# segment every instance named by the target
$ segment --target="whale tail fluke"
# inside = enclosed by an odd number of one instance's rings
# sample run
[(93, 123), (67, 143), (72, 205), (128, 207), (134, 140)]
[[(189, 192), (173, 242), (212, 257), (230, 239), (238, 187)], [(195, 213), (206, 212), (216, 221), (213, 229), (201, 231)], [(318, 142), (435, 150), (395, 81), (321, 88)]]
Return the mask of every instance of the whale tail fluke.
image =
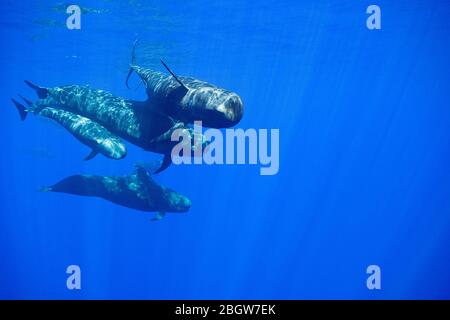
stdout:
[(131, 59), (129, 72), (128, 72), (126, 80), (126, 84), (125, 82), (127, 88), (130, 89), (129, 85), (128, 83), (131, 76), (134, 70), (133, 66), (134, 68), (136, 58), (135, 53), (135, 49), (138, 41), (137, 38), (134, 42), (132, 49)]
[(33, 108), (33, 104), (30, 100), (19, 94), (17, 95), (27, 104), (29, 108)]
[(130, 89), (131, 89), (128, 83), (129, 82), (129, 78), (130, 78), (133, 72), (133, 67), (130, 67), (126, 80), (126, 82), (125, 83), (127, 88)]
[(39, 188), (38, 191), (41, 192), (48, 192), (52, 191), (52, 187), (48, 186), (43, 186)]
[(14, 99), (12, 97), (11, 101), (13, 102), (17, 109), (19, 113), (20, 117), (22, 121), (26, 119), (28, 113), (27, 110), (24, 105), (23, 105)]
[(46, 98), (48, 94), (48, 90), (45, 88), (40, 87), (27, 80), (24, 80), (25, 83), (34, 90), (36, 91), (37, 95), (40, 99), (44, 99)]

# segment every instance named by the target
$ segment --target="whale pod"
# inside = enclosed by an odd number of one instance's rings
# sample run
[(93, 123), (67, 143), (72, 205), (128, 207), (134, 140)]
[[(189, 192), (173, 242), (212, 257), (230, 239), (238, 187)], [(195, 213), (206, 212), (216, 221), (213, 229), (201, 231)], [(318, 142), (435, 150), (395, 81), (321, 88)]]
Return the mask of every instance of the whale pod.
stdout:
[[(162, 166), (153, 173), (158, 173), (166, 169), (172, 163), (171, 156), (172, 148), (179, 143), (172, 139), (172, 134), (178, 129), (190, 139), (184, 139), (192, 142), (190, 149), (194, 156), (202, 153), (210, 142), (200, 133), (196, 133), (183, 122), (175, 120), (170, 116), (152, 107), (148, 101), (141, 102), (128, 100), (113, 95), (107, 91), (93, 89), (88, 86), (70, 85), (58, 87), (44, 88), (27, 81), (26, 84), (36, 91), (39, 99), (34, 103), (22, 97), (33, 112), (56, 120), (62, 124), (84, 144), (91, 146), (94, 151), (85, 158), (89, 160), (99, 152), (113, 159), (121, 159), (126, 153), (125, 146), (120, 138), (124, 139), (148, 151), (159, 153), (164, 155)], [(26, 116), (27, 110), (14, 101), (23, 120)], [(177, 79), (174, 74), (172, 78)]]

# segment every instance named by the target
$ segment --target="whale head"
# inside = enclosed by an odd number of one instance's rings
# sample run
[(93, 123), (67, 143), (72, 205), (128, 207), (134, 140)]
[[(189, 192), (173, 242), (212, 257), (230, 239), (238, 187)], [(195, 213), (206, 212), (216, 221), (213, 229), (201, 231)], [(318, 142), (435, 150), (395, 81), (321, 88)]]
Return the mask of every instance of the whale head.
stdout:
[(216, 89), (209, 93), (205, 100), (205, 104), (201, 110), (203, 110), (201, 117), (204, 125), (208, 127), (221, 128), (226, 128), (234, 126), (242, 119), (244, 107), (241, 98), (236, 93), (220, 89)]
[(188, 117), (191, 122), (201, 120), (204, 126), (216, 128), (227, 128), (236, 125), (242, 118), (244, 110), (243, 103), (240, 97), (236, 93), (216, 87), (207, 83), (198, 81), (191, 83), (191, 88), (182, 101), (183, 108), (181, 112), (189, 113)]
[(177, 212), (181, 213), (182, 212), (186, 212), (190, 209), (191, 205), (191, 202), (187, 197), (180, 194), (174, 191), (170, 190), (169, 193), (168, 201), (169, 207), (169, 212)]
[(242, 118), (243, 114), (243, 104), (241, 99), (236, 93), (230, 92), (225, 94), (223, 98), (221, 103), (218, 105), (217, 110), (221, 113), (223, 117), (222, 122), (224, 127), (233, 126), (237, 124)]

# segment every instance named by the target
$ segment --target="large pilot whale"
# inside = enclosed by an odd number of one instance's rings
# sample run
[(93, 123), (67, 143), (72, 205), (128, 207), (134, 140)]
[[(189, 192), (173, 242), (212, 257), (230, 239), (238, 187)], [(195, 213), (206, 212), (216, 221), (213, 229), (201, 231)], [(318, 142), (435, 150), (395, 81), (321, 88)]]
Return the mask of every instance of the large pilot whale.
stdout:
[(86, 117), (96, 122), (110, 131), (128, 141), (146, 150), (151, 151), (151, 143), (153, 139), (163, 134), (178, 123), (167, 116), (152, 110), (146, 107), (144, 102), (129, 100), (114, 95), (108, 91), (102, 90), (94, 89), (86, 85), (69, 85), (49, 88), (38, 86), (26, 80), (25, 83), (36, 91), (39, 98), (34, 104), (45, 106), (57, 106), (61, 109)]
[(227, 128), (236, 125), (241, 119), (243, 115), (243, 104), (241, 98), (235, 93), (218, 87), (207, 82), (190, 77), (178, 76), (171, 70), (163, 60), (160, 61), (169, 73), (169, 75), (149, 69), (144, 68), (136, 64), (135, 52), (136, 42), (133, 47), (130, 68), (126, 81), (126, 84), (129, 89), (128, 81), (133, 71), (137, 74), (145, 85), (151, 108), (158, 110), (168, 115), (185, 123), (192, 123), (195, 121), (202, 121), (202, 125), (206, 127), (221, 128)]
[[(109, 149), (118, 149), (119, 137), (136, 145), (147, 151), (163, 154), (164, 160), (160, 168), (153, 173), (157, 173), (167, 168), (171, 163), (171, 150), (177, 142), (172, 140), (172, 134), (175, 130), (179, 129), (191, 139), (185, 139), (192, 142), (192, 155), (198, 154), (197, 150), (204, 150), (210, 142), (200, 133), (196, 133), (195, 136), (200, 135), (200, 139), (194, 139), (194, 133), (192, 129), (188, 128), (181, 122), (175, 120), (169, 116), (148, 107), (145, 102), (128, 100), (114, 95), (104, 90), (93, 89), (88, 86), (72, 85), (48, 88), (35, 85), (29, 81), (24, 82), (36, 91), (39, 99), (34, 103), (27, 101), (28, 105), (33, 107), (34, 113), (52, 118), (64, 126), (82, 142), (91, 147), (94, 151), (85, 159), (90, 159), (98, 153), (114, 158), (105, 150), (96, 146), (91, 142), (99, 143), (107, 137), (113, 139), (116, 143)], [(24, 119), (24, 108), (13, 101), (18, 109), (22, 119)], [(64, 110), (64, 120), (60, 115), (59, 120), (55, 119), (57, 113), (61, 115), (62, 111), (56, 112), (55, 110)], [(69, 130), (76, 125), (77, 130)], [(80, 124), (84, 124), (83, 129), (80, 128)], [(87, 130), (88, 126), (94, 129)]]
[(143, 165), (135, 165), (136, 170), (131, 175), (123, 176), (74, 175), (67, 177), (53, 185), (41, 188), (41, 191), (65, 193), (82, 196), (99, 197), (119, 205), (142, 211), (158, 213), (152, 220), (159, 220), (163, 218), (165, 214), (171, 212), (176, 213), (187, 212), (190, 208), (191, 202), (187, 197), (180, 194), (175, 191), (157, 184)]

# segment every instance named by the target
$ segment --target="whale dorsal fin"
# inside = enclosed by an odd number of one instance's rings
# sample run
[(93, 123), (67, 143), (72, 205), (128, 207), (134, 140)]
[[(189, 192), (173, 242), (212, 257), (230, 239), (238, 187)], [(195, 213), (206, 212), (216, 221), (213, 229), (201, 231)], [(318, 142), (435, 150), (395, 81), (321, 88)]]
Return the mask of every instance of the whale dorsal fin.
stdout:
[(160, 197), (162, 192), (162, 188), (153, 180), (145, 167), (139, 164), (135, 164), (137, 178), (141, 185), (145, 194), (146, 199), (149, 206), (150, 207), (151, 207), (155, 204), (152, 203), (152, 198), (156, 198)]
[(188, 92), (189, 89), (185, 86), (182, 82), (175, 74), (166, 64), (161, 58), (160, 60), (163, 65), (167, 70), (181, 86), (184, 90), (185, 91), (184, 94)]
[(154, 181), (149, 172), (145, 167), (144, 165), (140, 164), (135, 164), (136, 172), (136, 174), (138, 179), (145, 189), (145, 190), (148, 194), (151, 191), (157, 192), (161, 191), (161, 187)]

